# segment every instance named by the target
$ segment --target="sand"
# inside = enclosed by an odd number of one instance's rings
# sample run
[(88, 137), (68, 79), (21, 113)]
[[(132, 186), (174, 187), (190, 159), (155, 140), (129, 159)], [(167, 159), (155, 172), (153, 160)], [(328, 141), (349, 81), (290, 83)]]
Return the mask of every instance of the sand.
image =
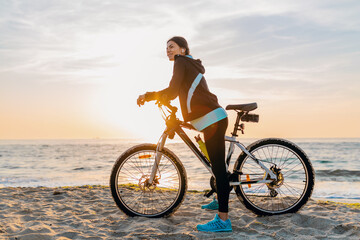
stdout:
[(21, 240), (64, 239), (360, 239), (360, 211), (359, 204), (339, 204), (331, 202), (310, 200), (298, 213), (277, 216), (259, 217), (247, 210), (237, 199), (235, 195), (231, 195), (230, 202), (230, 215), (234, 232), (228, 233), (208, 233), (198, 232), (195, 227), (197, 224), (206, 222), (214, 217), (214, 211), (200, 209), (201, 205), (210, 202), (202, 193), (187, 193), (186, 199), (177, 211), (171, 216), (167, 218), (154, 219), (138, 217), (128, 217), (117, 208), (112, 198), (108, 187), (96, 186), (85, 186), (81, 187), (55, 188), (0, 188), (0, 239), (16, 239)]

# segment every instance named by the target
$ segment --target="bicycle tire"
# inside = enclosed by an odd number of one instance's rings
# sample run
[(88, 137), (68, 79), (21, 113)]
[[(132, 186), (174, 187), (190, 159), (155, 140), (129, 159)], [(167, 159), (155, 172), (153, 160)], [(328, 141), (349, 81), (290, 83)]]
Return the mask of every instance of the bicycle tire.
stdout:
[[(120, 210), (129, 216), (140, 216), (153, 218), (160, 217), (165, 217), (170, 215), (178, 209), (184, 199), (187, 188), (187, 180), (185, 168), (175, 154), (165, 147), (162, 151), (162, 156), (156, 176), (158, 177), (158, 183), (150, 188), (145, 187), (146, 180), (150, 175), (152, 167), (154, 163), (156, 148), (156, 144), (140, 144), (129, 149), (120, 156), (115, 163), (112, 169), (110, 179), (110, 187), (113, 199)], [(177, 176), (172, 176), (174, 174)]]
[[(254, 155), (270, 168), (269, 166), (278, 163), (281, 175), (278, 181), (270, 184), (263, 183), (258, 185), (244, 184), (235, 186), (235, 191), (239, 200), (244, 204), (246, 208), (258, 215), (276, 215), (296, 212), (304, 206), (311, 196), (314, 187), (315, 179), (314, 171), (311, 163), (308, 157), (302, 149), (288, 140), (275, 138), (269, 138), (257, 141), (248, 146), (246, 149)], [(250, 175), (262, 175), (264, 177), (264, 170), (254, 163), (252, 159), (243, 152), (238, 158), (233, 169), (243, 173), (239, 177), (239, 181), (245, 181), (250, 179)], [(286, 167), (294, 162), (298, 165)], [(257, 167), (260, 173), (255, 172)], [(286, 160), (284, 154), (288, 154)], [(301, 172), (302, 168), (304, 171), (303, 175)]]

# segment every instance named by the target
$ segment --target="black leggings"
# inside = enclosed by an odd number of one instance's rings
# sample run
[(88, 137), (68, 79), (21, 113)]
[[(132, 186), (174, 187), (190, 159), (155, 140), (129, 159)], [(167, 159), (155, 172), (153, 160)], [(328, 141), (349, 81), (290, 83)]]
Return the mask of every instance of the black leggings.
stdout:
[(206, 128), (202, 132), (204, 133), (205, 143), (212, 167), (212, 170), (215, 176), (217, 189), (217, 193), (219, 205), (219, 212), (228, 212), (228, 205), (230, 189), (229, 181), (228, 176), (226, 171), (225, 154), (225, 139), (224, 141), (225, 134), (228, 124), (228, 120), (229, 119), (225, 118), (213, 124)]

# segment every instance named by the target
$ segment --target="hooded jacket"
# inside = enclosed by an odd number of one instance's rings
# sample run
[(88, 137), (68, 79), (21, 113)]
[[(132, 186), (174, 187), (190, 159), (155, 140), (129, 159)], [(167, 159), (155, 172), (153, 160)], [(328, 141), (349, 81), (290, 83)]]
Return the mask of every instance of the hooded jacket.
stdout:
[(176, 55), (174, 64), (173, 75), (168, 88), (162, 90), (157, 92), (147, 92), (145, 95), (145, 101), (160, 99), (172, 100), (179, 96), (179, 100), (184, 121), (191, 121), (202, 117), (216, 109), (221, 108), (215, 95), (210, 92), (208, 86), (204, 77), (205, 69), (200, 60), (198, 59), (193, 59), (191, 55)]

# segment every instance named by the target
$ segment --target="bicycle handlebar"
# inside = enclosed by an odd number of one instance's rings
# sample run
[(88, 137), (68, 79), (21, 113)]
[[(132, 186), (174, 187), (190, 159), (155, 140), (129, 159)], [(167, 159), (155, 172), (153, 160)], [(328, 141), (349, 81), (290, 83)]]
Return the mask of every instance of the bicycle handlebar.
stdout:
[(170, 101), (165, 93), (161, 97), (161, 99), (157, 99), (156, 103), (154, 103), (158, 105), (158, 107), (165, 106), (169, 109), (170, 109), (171, 113), (174, 114), (177, 112), (178, 108), (174, 106), (173, 107), (170, 103)]
[(174, 106), (173, 107), (170, 103), (170, 101), (165, 101), (157, 100), (155, 104), (159, 105), (157, 106), (159, 107), (164, 106), (168, 108), (169, 110), (170, 108), (171, 113), (174, 114), (177, 112), (178, 108)]
[[(170, 102), (171, 101), (163, 101), (157, 100), (156, 103), (161, 110), (162, 105), (163, 106), (167, 107), (170, 114), (170, 116), (169, 114), (170, 120), (169, 118), (165, 116), (164, 119), (167, 122), (172, 120), (170, 119), (176, 120), (175, 122), (179, 124), (182, 127), (184, 127), (191, 130), (196, 130), (191, 124), (186, 122), (180, 121), (177, 119), (175, 115), (178, 109), (177, 107), (171, 105)], [(162, 109), (163, 114), (165, 114), (163, 110)]]

